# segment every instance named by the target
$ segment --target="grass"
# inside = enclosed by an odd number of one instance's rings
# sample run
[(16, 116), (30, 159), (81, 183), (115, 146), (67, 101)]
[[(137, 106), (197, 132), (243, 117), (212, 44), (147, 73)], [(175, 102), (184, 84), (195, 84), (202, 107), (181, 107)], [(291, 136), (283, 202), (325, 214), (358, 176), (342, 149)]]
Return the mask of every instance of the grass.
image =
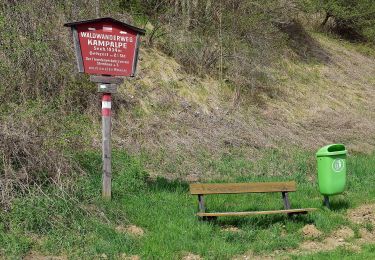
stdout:
[(365, 245), (360, 252), (353, 253), (353, 251), (348, 250), (344, 248), (340, 248), (336, 250), (329, 252), (323, 252), (311, 255), (294, 257), (291, 259), (320, 259), (325, 260), (325, 259), (329, 260), (334, 259), (373, 259), (375, 255), (375, 245), (373, 244), (368, 244), (370, 245)]
[[(265, 216), (242, 218), (223, 218), (213, 223), (199, 222), (194, 216), (197, 205), (196, 197), (189, 195), (187, 182), (169, 181), (162, 178), (150, 180), (144, 166), (153, 162), (151, 174), (185, 177), (189, 173), (205, 173), (205, 178), (220, 182), (239, 181), (274, 181), (295, 179), (300, 189), (291, 198), (293, 207), (321, 207), (321, 197), (317, 192), (314, 154), (294, 149), (285, 153), (277, 150), (263, 150), (259, 159), (248, 161), (249, 154), (228, 153), (232, 146), (220, 143), (229, 136), (233, 136), (233, 147), (240, 146), (258, 156), (258, 147), (275, 147), (280, 140), (287, 140), (304, 147), (314, 147), (317, 143), (340, 139), (345, 142), (372, 150), (372, 128), (367, 123), (374, 109), (368, 99), (373, 96), (374, 74), (374, 46), (348, 43), (319, 34), (313, 35), (328, 52), (333, 62), (326, 64), (313, 60), (306, 62), (288, 58), (268, 74), (248, 75), (256, 80), (259, 97), (249, 98), (243, 92), (237, 102), (235, 97), (234, 74), (223, 82), (210, 77), (201, 78), (188, 74), (174, 58), (156, 49), (142, 47), (138, 78), (121, 86), (115, 100), (114, 147), (140, 147), (154, 153), (148, 158), (144, 155), (132, 157), (118, 151), (114, 155), (113, 201), (107, 202), (100, 198), (101, 174), (101, 156), (97, 153), (77, 154), (77, 161), (85, 170), (87, 174), (76, 179), (66, 177), (71, 187), (68, 191), (58, 185), (32, 188), (29, 193), (17, 198), (8, 212), (0, 212), (0, 257), (19, 259), (34, 250), (44, 255), (65, 255), (71, 258), (116, 258), (123, 254), (138, 255), (146, 259), (177, 259), (190, 252), (209, 259), (225, 259), (251, 250), (259, 254), (296, 247), (304, 240), (298, 229), (311, 222), (327, 234), (343, 225), (359, 229), (344, 217), (347, 210), (361, 204), (374, 201), (374, 159), (368, 155), (355, 155), (348, 158), (350, 172), (347, 192), (332, 199), (333, 211), (320, 210), (310, 215), (291, 220), (283, 216)], [(76, 75), (69, 30), (61, 30), (62, 23), (75, 18), (94, 17), (95, 6), (83, 0), (74, 5), (80, 14), (73, 14), (69, 2), (57, 5), (53, 2), (37, 1), (15, 4), (5, 0), (4, 13), (0, 15), (0, 27), (8, 26), (2, 36), (0, 70), (3, 80), (0, 85), (1, 115), (8, 115), (1, 121), (8, 144), (3, 150), (9, 158), (21, 158), (36, 171), (42, 171), (40, 165), (48, 165), (42, 174), (25, 169), (43, 181), (52, 175), (61, 176), (70, 171), (61, 166), (69, 165), (62, 155), (73, 150), (85, 150), (98, 144), (99, 108), (94, 85), (89, 82), (87, 76)], [(280, 194), (207, 196), (208, 210), (249, 210), (282, 208)], [(142, 237), (116, 232), (116, 226), (134, 224), (146, 230)], [(6, 186), (10, 175), (1, 169), (8, 167), (4, 159), (0, 161), (0, 174)], [(228, 225), (237, 226), (242, 232), (223, 232), (222, 227)], [(256, 54), (249, 68), (264, 67)], [(331, 254), (337, 258), (350, 253), (339, 249)], [(362, 256), (374, 255), (370, 246), (363, 249)], [(59, 33), (50, 39), (52, 28), (58, 28)], [(13, 174), (18, 178), (20, 165), (16, 164)], [(106, 13), (113, 13), (113, 5), (106, 5)], [(143, 23), (143, 15), (135, 17), (137, 22)], [(263, 57), (275, 55), (263, 51)], [(321, 253), (316, 256), (325, 258), (328, 253)], [(197, 151), (195, 147), (201, 147), (205, 152)], [(165, 153), (158, 151), (160, 145)]]
[[(217, 172), (229, 170), (233, 167), (248, 169), (247, 174), (243, 172), (237, 175), (233, 172), (230, 180), (227, 175), (222, 181), (248, 181), (297, 180), (299, 190), (289, 196), (293, 207), (316, 207), (320, 210), (306, 216), (301, 216), (291, 219), (281, 215), (275, 215), (239, 218), (220, 218), (215, 222), (200, 222), (194, 215), (197, 209), (196, 197), (188, 194), (188, 183), (157, 178), (151, 181), (143, 167), (143, 156), (132, 157), (122, 152), (114, 152), (113, 200), (104, 202), (100, 196), (101, 174), (100, 170), (101, 160), (100, 154), (88, 153), (80, 155), (77, 159), (88, 174), (78, 179), (72, 192), (68, 194), (55, 187), (42, 192), (36, 189), (26, 196), (17, 199), (9, 212), (1, 212), (0, 239), (1, 253), (8, 258), (18, 258), (28, 254), (30, 250), (38, 252), (43, 255), (63, 255), (74, 259), (107, 257), (111, 259), (119, 258), (121, 254), (138, 255), (145, 259), (179, 259), (189, 252), (200, 255), (206, 259), (229, 259), (234, 256), (252, 251), (258, 254), (266, 254), (274, 251), (297, 248), (304, 239), (299, 231), (304, 225), (312, 223), (326, 235), (341, 226), (349, 226), (356, 230), (357, 226), (346, 219), (345, 214), (348, 209), (364, 203), (375, 201), (375, 191), (368, 186), (375, 181), (373, 173), (375, 166), (375, 158), (371, 155), (353, 155), (348, 158), (348, 184), (345, 193), (332, 198), (332, 212), (321, 207), (322, 198), (318, 192), (316, 183), (312, 178), (315, 174), (314, 163), (315, 159), (310, 153), (294, 150), (288, 161), (285, 154), (274, 150), (267, 150), (263, 159), (254, 162), (248, 161), (241, 157), (226, 155), (211, 163)], [(282, 209), (280, 194), (252, 195), (213, 195), (206, 198), (209, 210), (239, 210)], [(145, 235), (140, 237), (115, 231), (116, 226), (135, 225), (144, 229)], [(342, 256), (354, 256), (353, 252), (338, 249), (333, 252), (307, 256), (305, 258), (342, 258)], [(374, 246), (365, 246), (359, 257), (375, 257)], [(280, 173), (270, 177), (260, 174), (267, 165)], [(222, 231), (227, 224), (239, 228), (239, 232)]]
[(334, 34), (329, 33), (315, 32), (310, 32), (315, 36), (321, 38), (329, 38), (332, 42), (334, 41), (335, 42), (339, 45), (341, 45), (348, 49), (354, 50), (364, 55), (372, 57), (375, 57), (375, 53), (374, 44), (370, 42), (352, 42), (342, 39), (338, 36)]

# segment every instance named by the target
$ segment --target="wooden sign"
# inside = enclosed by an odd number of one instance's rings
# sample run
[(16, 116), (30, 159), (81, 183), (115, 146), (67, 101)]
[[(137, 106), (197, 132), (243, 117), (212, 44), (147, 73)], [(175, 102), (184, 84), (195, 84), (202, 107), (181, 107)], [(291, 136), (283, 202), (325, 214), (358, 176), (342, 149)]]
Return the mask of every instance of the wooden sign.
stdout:
[(138, 57), (138, 52), (140, 41), (140, 35), (144, 35), (145, 31), (141, 29), (114, 19), (109, 17), (68, 23), (64, 25), (72, 28), (74, 42), (78, 67), (79, 72), (83, 72), (89, 74), (119, 76), (128, 76), (132, 77), (135, 75)]
[(123, 78), (115, 77), (118, 76), (134, 77), (136, 70), (140, 40), (140, 36), (145, 34), (144, 30), (108, 17), (104, 18), (67, 23), (64, 26), (70, 27), (72, 30), (78, 68), (79, 72), (83, 72), (91, 75), (90, 80), (98, 84), (98, 92), (102, 94), (102, 150), (103, 170), (102, 183), (103, 187), (102, 192), (102, 196), (107, 199), (111, 199), (111, 180), (112, 176), (111, 159), (111, 121), (112, 107), (111, 94), (117, 93), (117, 86), (123, 82)]

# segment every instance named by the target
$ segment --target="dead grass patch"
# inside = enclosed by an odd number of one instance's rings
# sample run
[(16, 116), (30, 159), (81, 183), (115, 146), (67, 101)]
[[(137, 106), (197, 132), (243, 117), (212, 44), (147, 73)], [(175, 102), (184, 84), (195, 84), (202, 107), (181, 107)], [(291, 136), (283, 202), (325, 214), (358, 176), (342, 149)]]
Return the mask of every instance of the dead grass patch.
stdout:
[(360, 238), (358, 240), (358, 244), (365, 244), (374, 243), (375, 241), (375, 232), (373, 231), (371, 232), (364, 228), (361, 228), (359, 231)]
[[(271, 254), (259, 255), (249, 252), (244, 255), (234, 257), (235, 260), (244, 259), (289, 259), (291, 255), (303, 255), (320, 252), (329, 251), (333, 250), (339, 247), (344, 247), (348, 250), (355, 251), (361, 251), (360, 245), (368, 241), (369, 240), (364, 241), (360, 239), (357, 239), (353, 241), (347, 241), (354, 238), (354, 231), (348, 227), (343, 227), (337, 230), (336, 230), (323, 240), (321, 241), (317, 241), (307, 240), (300, 244), (298, 248), (294, 249), (282, 250), (277, 250)], [(306, 225), (301, 231), (307, 239), (320, 237), (323, 234), (313, 225)], [(368, 238), (372, 237), (372, 235), (363, 231), (365, 236)]]
[(250, 251), (243, 255), (233, 257), (232, 260), (265, 260), (280, 259), (289, 259), (289, 257), (287, 256), (280, 255), (281, 252), (277, 250), (276, 251), (270, 254), (266, 255), (260, 255), (253, 253), (255, 252)]
[(316, 238), (322, 235), (322, 232), (318, 230), (315, 226), (315, 225), (310, 224), (305, 226), (301, 229), (301, 231), (304, 237), (311, 238)]
[(139, 260), (141, 259), (140, 256), (136, 255), (128, 255), (124, 253), (120, 255), (119, 259), (124, 260)]
[(35, 251), (32, 251), (22, 259), (27, 260), (66, 260), (68, 259), (67, 256), (49, 256), (43, 255)]
[(186, 255), (182, 257), (182, 260), (199, 260), (204, 259), (200, 256), (192, 253), (190, 253), (186, 254)]
[(120, 233), (125, 233), (130, 234), (136, 236), (143, 236), (145, 232), (144, 231), (143, 229), (135, 225), (131, 225), (125, 226), (120, 225), (116, 227), (115, 230)]
[(221, 229), (222, 231), (227, 232), (241, 232), (242, 230), (235, 226), (227, 225), (229, 226), (223, 226)]
[(354, 231), (347, 227), (342, 227), (342, 228), (333, 232), (329, 237), (325, 238), (322, 242), (310, 241), (306, 241), (301, 244), (299, 248), (298, 253), (313, 252), (328, 251), (333, 250), (340, 246), (350, 247), (353, 245), (345, 241), (347, 240), (354, 237)]
[(348, 218), (353, 222), (357, 224), (361, 224), (370, 223), (374, 225), (375, 225), (375, 204), (364, 204), (366, 205), (361, 205), (360, 207), (353, 209), (348, 212)]

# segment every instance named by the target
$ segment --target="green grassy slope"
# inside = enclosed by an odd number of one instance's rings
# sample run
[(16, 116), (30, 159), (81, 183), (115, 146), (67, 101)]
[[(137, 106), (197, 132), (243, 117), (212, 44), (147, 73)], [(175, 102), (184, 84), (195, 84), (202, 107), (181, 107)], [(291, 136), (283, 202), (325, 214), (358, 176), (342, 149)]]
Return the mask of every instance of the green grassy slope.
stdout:
[[(373, 171), (375, 164), (374, 155), (353, 155), (348, 157), (348, 184), (345, 193), (332, 198), (332, 211), (321, 207), (322, 198), (318, 192), (315, 179), (314, 155), (297, 150), (290, 157), (289, 167), (285, 167), (285, 160), (279, 152), (272, 150), (264, 151), (270, 160), (254, 162), (228, 158), (223, 158), (212, 163), (228, 170), (238, 163), (253, 170), (246, 174), (236, 177), (233, 181), (297, 180), (299, 190), (289, 196), (293, 207), (317, 207), (319, 210), (306, 216), (291, 218), (277, 215), (233, 218), (220, 218), (215, 222), (200, 222), (194, 215), (197, 209), (196, 196), (189, 195), (187, 182), (169, 181), (163, 178), (147, 179), (142, 157), (132, 157), (118, 151), (114, 155), (113, 199), (109, 202), (100, 199), (100, 155), (96, 153), (88, 153), (80, 156), (80, 162), (90, 174), (86, 177), (78, 178), (74, 185), (74, 192), (68, 195), (56, 187), (43, 191), (33, 190), (26, 196), (15, 201), (10, 212), (1, 214), (0, 245), (4, 257), (21, 257), (34, 252), (46, 256), (61, 256), (75, 259), (82, 258), (101, 258), (120, 259), (125, 256), (137, 255), (144, 259), (178, 259), (190, 253), (209, 259), (229, 259), (234, 256), (251, 252), (257, 256), (265, 256), (277, 250), (282, 255), (297, 255), (311, 253), (298, 248), (305, 239), (299, 230), (307, 224), (314, 224), (323, 234), (316, 241), (321, 241), (339, 228), (350, 227), (356, 236), (347, 242), (354, 244), (360, 237), (358, 230), (365, 228), (371, 231), (374, 227), (370, 224), (355, 224), (346, 217), (347, 211), (362, 204), (370, 204), (375, 202), (375, 191), (370, 186), (375, 181)], [(206, 198), (209, 210), (243, 210), (282, 209), (281, 194), (253, 195), (232, 195), (210, 196)], [(262, 169), (272, 164), (279, 176), (271, 177), (262, 175)], [(144, 235), (138, 236), (126, 231), (128, 225), (135, 225), (144, 231)], [(331, 256), (339, 258), (343, 253), (347, 256), (356, 256), (356, 251), (349, 249), (340, 252), (340, 247)], [(361, 253), (363, 257), (375, 256), (372, 247), (365, 247)], [(227, 232), (228, 226), (236, 230)], [(330, 256), (329, 254), (320, 254), (319, 257)]]

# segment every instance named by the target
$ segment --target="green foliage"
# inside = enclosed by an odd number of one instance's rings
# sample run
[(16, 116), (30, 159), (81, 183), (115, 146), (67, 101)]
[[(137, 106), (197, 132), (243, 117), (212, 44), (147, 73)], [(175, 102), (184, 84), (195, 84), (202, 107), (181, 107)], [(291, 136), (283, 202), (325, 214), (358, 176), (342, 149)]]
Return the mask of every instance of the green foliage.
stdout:
[(144, 13), (152, 25), (146, 38), (146, 44), (155, 45), (174, 57), (184, 65), (184, 69), (191, 73), (197, 74), (202, 76), (208, 73), (222, 80), (230, 81), (245, 91), (267, 83), (268, 77), (262, 69), (269, 64), (282, 53), (282, 49), (285, 47), (283, 34), (276, 28), (275, 23), (290, 21), (294, 16), (294, 3), (286, 4), (276, 0), (270, 1), (238, 1), (234, 2), (202, 1), (184, 1), (176, 0), (168, 2), (157, 0), (152, 1), (136, 0), (122, 0), (119, 5), (134, 16), (139, 17)]
[(4, 230), (0, 230), (0, 246), (2, 250), (1, 250), (4, 254), (14, 257), (12, 258), (20, 257), (23, 255), (27, 254), (32, 244), (32, 240), (23, 234), (15, 233), (11, 233), (9, 234), (4, 232)]
[(375, 2), (371, 0), (361, 0), (357, 1), (347, 0), (312, 0), (306, 3), (312, 10), (319, 11), (324, 11), (326, 15), (323, 26), (331, 16), (333, 18), (335, 23), (334, 28), (337, 32), (347, 38), (356, 40), (367, 39), (374, 42), (375, 40)]
[(24, 1), (11, 1), (5, 0), (0, 3), (0, 29), (1, 33), (0, 46), (0, 122), (0, 150), (1, 158), (0, 169), (1, 177), (0, 188), (3, 192), (0, 202), (1, 206), (8, 206), (11, 199), (20, 192), (26, 192), (32, 185), (43, 185), (60, 182), (62, 175), (71, 174), (76, 168), (70, 157), (73, 150), (77, 151), (89, 145), (87, 141), (93, 122), (85, 112), (95, 107), (97, 103), (95, 87), (88, 80), (87, 76), (78, 75), (71, 43), (71, 35), (68, 29), (63, 27), (63, 23), (76, 18), (88, 15), (90, 10), (95, 10), (91, 5), (86, 3), (81, 13), (76, 12), (83, 3), (75, 1)]

